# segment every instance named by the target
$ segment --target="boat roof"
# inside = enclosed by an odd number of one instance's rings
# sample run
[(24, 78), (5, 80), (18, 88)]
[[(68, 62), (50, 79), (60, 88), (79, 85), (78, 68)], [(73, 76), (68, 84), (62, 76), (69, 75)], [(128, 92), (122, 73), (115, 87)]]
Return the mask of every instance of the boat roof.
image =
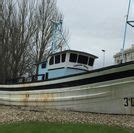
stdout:
[(51, 56), (52, 56), (65, 53), (71, 53), (82, 54), (87, 56), (91, 56), (95, 58), (99, 58), (98, 57), (92, 54), (86, 52), (74, 50), (65, 50), (63, 51), (57, 52), (53, 54), (48, 55)]
[[(49, 57), (61, 54), (67, 53), (71, 53), (82, 54), (86, 56), (90, 56), (94, 58), (98, 58), (98, 57), (92, 54), (86, 52), (74, 50), (65, 50), (63, 51), (57, 52), (49, 55), (48, 57)], [(44, 60), (44, 61), (34, 64), (36, 65), (41, 64), (47, 62), (47, 60)]]

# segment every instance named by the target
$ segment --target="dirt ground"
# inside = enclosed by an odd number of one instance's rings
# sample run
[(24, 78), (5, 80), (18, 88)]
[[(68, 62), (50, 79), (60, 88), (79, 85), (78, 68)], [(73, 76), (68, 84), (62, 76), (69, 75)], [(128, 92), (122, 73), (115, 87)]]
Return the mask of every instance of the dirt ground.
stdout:
[(122, 127), (133, 128), (134, 128), (134, 115), (113, 115), (103, 114), (85, 113), (81, 112), (63, 111), (59, 110), (41, 109), (33, 107), (24, 107), (10, 106), (6, 106), (0, 105), (0, 124), (8, 123), (21, 122), (37, 121), (50, 122), (70, 123), (76, 123), (95, 124), (103, 124)]

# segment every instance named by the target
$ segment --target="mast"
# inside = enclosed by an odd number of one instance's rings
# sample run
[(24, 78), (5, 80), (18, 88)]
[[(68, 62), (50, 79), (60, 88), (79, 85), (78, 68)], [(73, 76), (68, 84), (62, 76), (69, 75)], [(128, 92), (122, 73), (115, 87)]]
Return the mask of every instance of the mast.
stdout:
[[(57, 43), (58, 41), (57, 40), (62, 38), (64, 42), (64, 45), (68, 48), (66, 49), (70, 49), (69, 45), (68, 45), (66, 40), (63, 34), (63, 30), (62, 27), (63, 21), (61, 20), (58, 22), (51, 20), (51, 21), (53, 24), (52, 40), (52, 44), (51, 49), (52, 49), (52, 53), (55, 53), (58, 48), (57, 47)], [(61, 50), (62, 52), (62, 47)]]
[(126, 17), (125, 28), (124, 34), (123, 43), (122, 52), (121, 50), (122, 54), (122, 63), (126, 62), (125, 61), (124, 54), (124, 50), (126, 41), (127, 29), (128, 25), (132, 26), (133, 27), (134, 27), (133, 22), (134, 24), (134, 21), (130, 21), (128, 20), (129, 18), (130, 9), (132, 0), (129, 0), (128, 8)]

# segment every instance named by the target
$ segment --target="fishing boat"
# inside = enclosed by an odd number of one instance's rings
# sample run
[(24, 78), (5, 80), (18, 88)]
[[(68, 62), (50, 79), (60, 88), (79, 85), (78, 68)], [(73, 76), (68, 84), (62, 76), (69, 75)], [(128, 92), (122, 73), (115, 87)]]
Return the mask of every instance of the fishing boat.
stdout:
[[(37, 64), (37, 74), (33, 76), (26, 79), (22, 78), (13, 83), (9, 82), (10, 83), (4, 85), (0, 85), (0, 104), (9, 105), (40, 107), (52, 109), (57, 109), (78, 111), (99, 113), (118, 114), (127, 114), (134, 115), (134, 61), (126, 62), (122, 62), (118, 64), (97, 69), (93, 69), (94, 63), (98, 57), (95, 55), (89, 53), (78, 51), (68, 49), (63, 51), (55, 52), (51, 53), (46, 59), (46, 60), (42, 62)], [(126, 21), (130, 24), (130, 22)], [(58, 23), (55, 24), (58, 25)]]

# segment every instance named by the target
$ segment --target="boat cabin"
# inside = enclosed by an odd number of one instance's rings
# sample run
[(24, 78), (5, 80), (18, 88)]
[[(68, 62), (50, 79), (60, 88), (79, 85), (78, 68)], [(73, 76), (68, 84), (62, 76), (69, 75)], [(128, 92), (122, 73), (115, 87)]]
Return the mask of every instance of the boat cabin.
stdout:
[(56, 78), (67, 76), (75, 74), (85, 73), (83, 72), (89, 71), (93, 69), (94, 62), (96, 58), (98, 58), (97, 56), (83, 52), (70, 50), (65, 50), (67, 51), (64, 51), (56, 53), (49, 55), (49, 56), (46, 61), (42, 62), (38, 64), (37, 65), (37, 79), (38, 81), (51, 79)]

